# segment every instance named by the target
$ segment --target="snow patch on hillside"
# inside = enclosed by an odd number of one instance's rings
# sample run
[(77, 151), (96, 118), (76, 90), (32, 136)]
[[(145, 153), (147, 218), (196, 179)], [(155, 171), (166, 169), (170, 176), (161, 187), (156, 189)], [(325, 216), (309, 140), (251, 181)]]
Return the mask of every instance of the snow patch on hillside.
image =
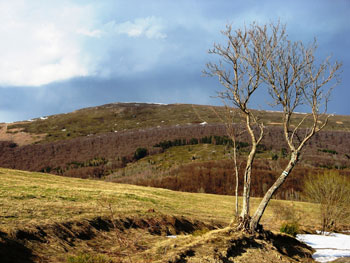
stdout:
[(307, 244), (317, 251), (313, 254), (313, 258), (318, 262), (327, 262), (335, 260), (342, 257), (350, 257), (350, 235), (341, 234), (333, 233), (326, 233), (326, 235), (319, 235), (301, 234), (297, 235), (297, 239)]

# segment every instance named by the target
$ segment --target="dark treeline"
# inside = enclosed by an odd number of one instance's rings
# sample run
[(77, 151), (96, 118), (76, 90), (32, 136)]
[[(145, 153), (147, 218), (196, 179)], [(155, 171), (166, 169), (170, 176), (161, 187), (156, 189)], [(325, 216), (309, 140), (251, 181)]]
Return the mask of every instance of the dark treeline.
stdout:
[[(232, 143), (226, 136), (225, 126), (221, 124), (212, 124), (206, 125), (192, 124), (190, 125), (155, 128), (114, 133), (114, 132), (97, 135), (81, 137), (68, 140), (48, 143), (19, 146), (12, 142), (0, 142), (0, 166), (10, 168), (33, 171), (39, 171), (68, 176), (86, 178), (100, 178), (107, 175), (140, 157), (134, 154), (138, 148), (145, 148), (148, 155), (159, 153), (170, 147), (187, 144), (210, 143), (226, 145)], [(303, 153), (303, 160), (300, 166), (333, 169), (345, 169), (350, 167), (350, 133), (342, 131), (324, 131), (315, 135)], [(232, 172), (228, 167), (224, 172), (204, 172), (204, 170), (200, 173), (191, 166), (183, 166), (181, 171), (174, 172), (161, 179), (154, 179), (151, 185), (185, 191), (199, 191), (196, 182), (206, 181), (205, 186), (199, 188), (205, 192), (231, 194), (225, 185), (225, 180), (231, 180)], [(259, 152), (267, 152), (267, 158), (280, 161), (279, 156), (287, 157), (289, 153), (284, 151), (286, 147), (281, 128), (277, 127), (268, 127)], [(244, 136), (238, 138), (240, 147), (249, 149), (248, 138)], [(263, 178), (276, 175), (268, 169), (261, 172), (256, 178)], [(150, 184), (148, 178), (144, 183), (141, 177), (137, 184)], [(259, 195), (260, 190), (256, 189), (255, 195)], [(210, 175), (202, 178), (203, 174)], [(261, 187), (265, 184), (262, 180)], [(219, 179), (221, 175), (224, 179)]]
[[(201, 138), (205, 136), (218, 135), (225, 135), (225, 129), (223, 125), (208, 125), (204, 127), (200, 125), (193, 124), (184, 126), (167, 127), (114, 133), (115, 132), (97, 135), (81, 137), (62, 141), (48, 143), (28, 145), (20, 147), (12, 142), (4, 141), (0, 142), (0, 166), (2, 167), (25, 170), (48, 172), (68, 176), (80, 177), (84, 178), (91, 177), (99, 177), (125, 165), (134, 160), (135, 151), (139, 148), (146, 148), (149, 154), (159, 153), (164, 150), (159, 147), (154, 147), (154, 145), (162, 141), (175, 140), (180, 137), (188, 141), (194, 138)], [(105, 160), (91, 165), (70, 165), (73, 163), (88, 163), (97, 159)]]
[[(196, 162), (183, 165), (174, 169), (169, 172), (155, 176), (151, 174), (145, 176), (137, 175), (133, 177), (127, 176), (111, 179), (111, 181), (121, 183), (136, 184), (136, 185), (157, 187), (180, 191), (220, 194), (227, 195), (235, 195), (235, 176), (233, 168), (233, 162), (230, 160), (222, 160), (220, 161)], [(252, 196), (258, 197), (262, 197), (269, 187), (275, 182), (276, 178), (280, 175), (281, 169), (287, 163), (287, 159), (278, 160), (269, 160), (257, 159), (254, 167), (252, 171)], [(301, 194), (303, 187), (304, 178), (308, 175), (318, 173), (323, 173), (322, 168), (317, 168), (306, 166), (298, 166), (293, 172), (292, 176), (288, 177), (284, 185), (280, 188), (275, 196), (276, 199), (302, 200), (303, 196)], [(243, 179), (243, 170), (245, 163), (241, 161), (240, 172), (240, 183)], [(350, 176), (350, 169), (336, 171), (343, 175)], [(239, 195), (242, 195), (242, 185), (239, 185)]]
[[(213, 136), (206, 136), (199, 139), (197, 138), (192, 138), (189, 140), (185, 139), (181, 139), (169, 140), (163, 141), (154, 145), (154, 147), (159, 147), (163, 149), (161, 150), (165, 150), (175, 146), (183, 146), (188, 145), (205, 144), (224, 145), (233, 146), (233, 141), (227, 136), (226, 135), (222, 136), (215, 135)], [(236, 146), (238, 149), (242, 148), (247, 147), (250, 145), (246, 142), (242, 142), (238, 141), (236, 142)], [(259, 144), (260, 148), (264, 148), (266, 146), (260, 145)]]

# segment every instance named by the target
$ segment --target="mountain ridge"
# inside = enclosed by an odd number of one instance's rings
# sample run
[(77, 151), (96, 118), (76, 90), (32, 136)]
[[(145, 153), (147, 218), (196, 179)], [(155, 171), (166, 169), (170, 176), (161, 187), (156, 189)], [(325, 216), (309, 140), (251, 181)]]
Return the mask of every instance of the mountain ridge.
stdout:
[[(117, 102), (102, 105), (79, 109), (72, 112), (36, 118), (30, 121), (24, 121), (7, 124), (6, 123), (8, 138), (14, 137), (19, 133), (26, 134), (36, 138), (29, 143), (43, 143), (52, 141), (56, 141), (102, 133), (113, 132), (118, 132), (129, 130), (179, 125), (186, 125), (190, 123), (222, 123), (221, 117), (224, 113), (224, 108), (220, 106), (185, 104), (178, 103), (174, 104), (140, 103), (122, 103)], [(350, 129), (350, 116), (342, 115), (334, 115), (329, 121), (326, 130), (339, 130), (346, 131)], [(262, 118), (266, 126), (277, 126), (281, 124), (281, 112), (268, 110), (256, 111)], [(301, 120), (305, 115), (305, 113), (295, 113), (295, 121)], [(238, 112), (233, 120), (239, 122)]]

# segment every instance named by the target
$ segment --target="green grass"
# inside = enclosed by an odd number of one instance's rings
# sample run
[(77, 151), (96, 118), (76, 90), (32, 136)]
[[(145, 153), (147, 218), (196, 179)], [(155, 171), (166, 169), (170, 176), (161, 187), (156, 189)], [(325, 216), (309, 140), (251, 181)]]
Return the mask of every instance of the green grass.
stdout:
[(71, 256), (67, 257), (67, 263), (113, 263), (113, 261), (106, 256), (102, 255), (101, 255), (82, 254), (75, 256)]
[[(191, 163), (198, 163), (212, 161), (228, 160), (233, 158), (233, 148), (222, 145), (206, 144), (198, 144), (194, 145), (176, 146), (166, 149), (163, 153), (147, 156), (135, 162), (128, 163), (126, 167), (118, 169), (117, 171), (109, 175), (105, 179), (108, 181), (112, 181), (119, 178), (126, 177), (135, 178), (139, 176), (146, 178), (164, 176), (169, 175), (173, 170), (182, 165), (185, 165)], [(271, 159), (272, 153), (271, 151), (265, 151), (256, 155), (256, 159)], [(246, 147), (239, 150), (240, 157), (247, 155), (250, 148)]]
[(127, 164), (127, 167), (120, 169), (115, 173), (107, 177), (110, 179), (115, 178), (123, 176), (134, 176), (138, 174), (145, 174), (155, 175), (161, 173), (168, 173), (172, 169), (184, 164), (195, 162), (201, 162), (228, 159), (232, 158), (232, 149), (227, 149), (227, 147), (222, 145), (204, 144), (199, 144), (195, 145), (178, 146), (172, 147), (159, 154), (148, 156), (136, 162)]

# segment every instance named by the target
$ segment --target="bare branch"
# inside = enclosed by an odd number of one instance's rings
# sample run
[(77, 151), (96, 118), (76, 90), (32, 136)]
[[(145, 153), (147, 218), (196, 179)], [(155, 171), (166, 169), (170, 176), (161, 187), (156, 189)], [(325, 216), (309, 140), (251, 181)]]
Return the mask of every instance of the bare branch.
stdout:
[[(317, 47), (316, 41), (307, 47), (300, 41), (293, 42), (287, 39), (286, 26), (279, 23), (261, 26), (254, 23), (248, 27), (241, 29), (233, 30), (231, 25), (226, 25), (226, 29), (222, 32), (227, 39), (227, 45), (215, 44), (209, 53), (219, 56), (219, 63), (208, 63), (207, 67), (209, 76), (217, 76), (224, 89), (218, 93), (218, 97), (225, 101), (229, 101), (233, 106), (238, 108), (245, 121), (246, 130), (250, 138), (251, 148), (248, 155), (244, 174), (243, 207), (241, 214), (241, 226), (246, 229), (255, 230), (266, 207), (273, 194), (281, 185), (293, 169), (299, 159), (300, 153), (308, 140), (327, 125), (328, 120), (331, 115), (326, 114), (331, 92), (339, 82), (339, 71), (341, 64), (337, 62), (331, 65), (329, 56), (324, 62), (318, 64), (314, 54)], [(283, 111), (283, 130), (285, 139), (291, 152), (291, 158), (281, 175), (266, 193), (251, 221), (249, 214), (249, 203), (251, 175), (251, 171), (257, 148), (264, 135), (264, 125), (249, 107), (252, 97), (256, 90), (265, 85), (272, 100), (269, 105), (280, 107)], [(292, 123), (295, 111), (300, 107), (308, 107), (308, 113), (293, 128)], [(302, 128), (308, 124), (305, 120), (309, 118), (311, 123), (305, 130), (304, 136), (300, 136)], [(231, 126), (231, 120), (227, 120)]]

